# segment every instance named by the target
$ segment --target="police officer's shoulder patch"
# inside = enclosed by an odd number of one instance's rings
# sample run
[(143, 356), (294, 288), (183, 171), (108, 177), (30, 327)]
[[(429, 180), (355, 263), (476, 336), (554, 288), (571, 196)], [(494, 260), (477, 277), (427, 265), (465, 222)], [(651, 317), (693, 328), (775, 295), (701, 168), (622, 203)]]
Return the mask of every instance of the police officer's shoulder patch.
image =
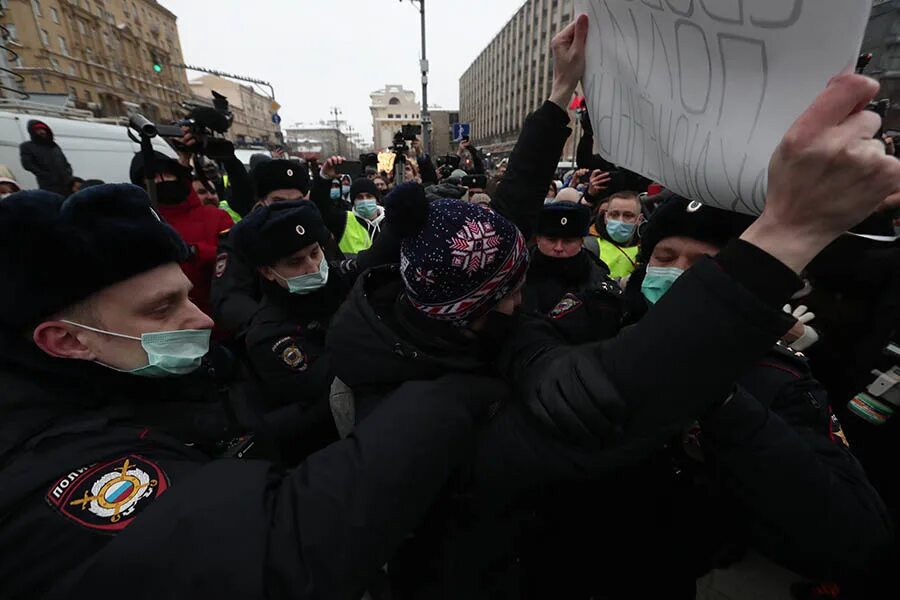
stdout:
[(306, 353), (294, 337), (286, 337), (277, 341), (272, 348), (273, 352), (289, 369), (300, 372), (306, 371), (309, 365), (308, 357)]
[(138, 455), (128, 455), (115, 460), (98, 463), (69, 472), (55, 481), (47, 491), (46, 500), (50, 507), (67, 519), (91, 530), (113, 534), (127, 527), (139, 513), (168, 488), (167, 476), (158, 465)]
[(840, 444), (849, 449), (850, 445), (849, 441), (837, 417), (833, 412), (830, 416), (829, 429), (830, 429), (829, 434), (832, 441)]
[(573, 312), (582, 306), (583, 302), (579, 298), (568, 292), (548, 314), (549, 317), (553, 319), (559, 319)]
[(227, 268), (228, 261), (229, 257), (229, 253), (219, 253), (216, 258), (215, 269), (215, 278), (221, 278), (224, 274)]

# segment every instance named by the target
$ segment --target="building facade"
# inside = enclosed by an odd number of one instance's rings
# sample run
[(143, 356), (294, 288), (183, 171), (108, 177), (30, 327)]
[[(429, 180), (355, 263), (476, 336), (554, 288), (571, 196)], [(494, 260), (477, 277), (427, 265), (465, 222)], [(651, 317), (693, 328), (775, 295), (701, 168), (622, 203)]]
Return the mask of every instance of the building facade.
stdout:
[[(526, 116), (538, 108), (549, 95), (552, 82), (552, 58), (550, 46), (552, 38), (572, 20), (574, 11), (573, 0), (527, 0), (460, 78), (460, 120), (471, 124), (473, 142), (484, 151), (502, 156), (511, 151)], [(571, 138), (564, 155), (571, 154)]]
[(882, 86), (879, 97), (891, 99), (891, 108), (885, 119), (885, 129), (900, 130), (900, 0), (874, 0), (871, 16), (862, 47), (862, 53), (873, 53), (873, 59), (866, 72), (880, 81)]
[(431, 139), (432, 149), (432, 156), (437, 157), (456, 152), (458, 144), (454, 139), (453, 132), (453, 126), (459, 122), (459, 111), (453, 110), (433, 109), (430, 110), (430, 115), (432, 119), (432, 135)]
[(375, 91), (370, 94), (371, 102), (370, 106), (373, 122), (373, 135), (374, 147), (376, 151), (383, 151), (392, 146), (395, 134), (400, 131), (403, 125), (421, 125), (421, 108), (416, 98), (415, 92), (405, 89), (399, 85), (386, 85), (383, 89)]
[(291, 147), (291, 151), (308, 159), (324, 160), (331, 156), (340, 155), (356, 161), (362, 149), (358, 143), (358, 136), (353, 135), (345, 121), (337, 121), (321, 121), (317, 123), (308, 124), (298, 123), (286, 129), (285, 134), (285, 142)]
[[(9, 32), (6, 44), (18, 57), (5, 56), (6, 66), (22, 77), (23, 82), (14, 82), (15, 87), (27, 93), (68, 94), (74, 107), (91, 110), (98, 117), (124, 116), (134, 109), (153, 120), (169, 120), (180, 117), (176, 104), (192, 97), (184, 70), (169, 65), (184, 63), (176, 22), (176, 16), (154, 0), (0, 0), (0, 22)], [(4, 91), (5, 96), (13, 99), (21, 97)]]
[(189, 81), (193, 95), (199, 100), (206, 102), (211, 101), (213, 91), (226, 96), (234, 116), (233, 123), (228, 135), (229, 139), (240, 145), (265, 145), (282, 143), (283, 137), (280, 126), (272, 122), (272, 115), (276, 112), (273, 108), (273, 99), (260, 93), (249, 85), (214, 75), (205, 75)]

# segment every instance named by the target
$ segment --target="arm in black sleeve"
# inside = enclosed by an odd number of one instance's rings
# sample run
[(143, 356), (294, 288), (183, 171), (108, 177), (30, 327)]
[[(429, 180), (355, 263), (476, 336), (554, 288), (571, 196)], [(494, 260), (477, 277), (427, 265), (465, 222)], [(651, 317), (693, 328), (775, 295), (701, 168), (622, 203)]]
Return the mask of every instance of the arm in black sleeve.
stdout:
[(576, 163), (578, 168), (582, 168), (595, 169), (593, 152), (594, 138), (593, 130), (590, 124), (590, 119), (586, 112), (582, 121), (584, 126), (582, 136), (577, 147), (576, 158)]
[(506, 173), (498, 185), (495, 196), (492, 200), (492, 208), (515, 224), (527, 239), (531, 237), (533, 228), (542, 207), (564, 146), (571, 132), (568, 126), (568, 115), (554, 103), (548, 101), (535, 112), (528, 116), (508, 162)]
[[(741, 283), (768, 279), (773, 287), (791, 280), (799, 288), (799, 282), (786, 266), (763, 252), (764, 257), (746, 267), (758, 271), (752, 276), (741, 271), (733, 276), (725, 272), (718, 259), (705, 259), (690, 269), (638, 324), (623, 330), (615, 339), (574, 348), (562, 345), (549, 325), (536, 322), (517, 333), (505, 350), (501, 364), (508, 379), (517, 384), (531, 414), (555, 435), (579, 443), (609, 447), (609, 465), (638, 458), (641, 451), (654, 449), (687, 424), (729, 397), (739, 376), (754, 361), (763, 356), (790, 327), (779, 308), (795, 289), (791, 284), (775, 290), (764, 301)], [(739, 246), (727, 248), (722, 254), (740, 253), (746, 249)], [(741, 262), (726, 256), (722, 262)], [(646, 371), (652, 365), (652, 378)]]
[[(274, 472), (266, 462), (226, 460), (213, 461), (173, 484), (143, 514), (93, 556), (86, 557), (78, 573), (65, 580), (56, 597), (84, 597), (113, 572), (126, 572), (137, 563), (155, 575), (153, 593), (159, 597), (360, 598), (369, 579), (391, 556), (422, 519), (451, 474), (469, 454), (477, 417), (502, 390), (493, 379), (448, 376), (432, 382), (407, 383), (390, 396), (345, 440), (330, 445), (287, 473)], [(459, 395), (461, 386), (473, 393)]]
[(836, 436), (825, 391), (802, 369), (767, 362), (751, 370), (751, 380), (791, 380), (775, 389), (761, 392), (766, 396), (776, 395), (771, 406), (741, 386), (729, 402), (701, 421), (704, 449), (721, 483), (748, 515), (750, 540), (754, 547), (776, 561), (811, 578), (829, 581), (860, 574), (891, 541), (891, 528), (885, 507), (875, 489), (870, 485), (862, 468), (840, 437)]
[(216, 325), (238, 335), (244, 334), (259, 306), (261, 295), (259, 287), (259, 276), (254, 268), (238, 253), (234, 251), (230, 235), (220, 235), (219, 245), (215, 271), (211, 284), (210, 296)]
[(429, 155), (426, 154), (422, 157), (418, 158), (417, 162), (423, 186), (427, 187), (431, 185), (437, 184), (438, 181), (436, 169)]
[(229, 179), (229, 185), (231, 189), (231, 195), (228, 206), (242, 217), (247, 215), (253, 207), (255, 203), (255, 192), (253, 186), (252, 180), (240, 160), (236, 156), (232, 156), (227, 159), (222, 161)]
[(485, 174), (486, 172), (483, 158), (480, 152), (477, 148), (470, 145), (468, 149), (472, 158), (473, 165), (472, 168), (472, 174)]
[(344, 233), (347, 221), (347, 212), (340, 207), (330, 196), (331, 185), (331, 181), (321, 177), (316, 171), (313, 175), (313, 181), (312, 188), (310, 192), (310, 200), (318, 207), (327, 228), (332, 234), (337, 242), (340, 243)]

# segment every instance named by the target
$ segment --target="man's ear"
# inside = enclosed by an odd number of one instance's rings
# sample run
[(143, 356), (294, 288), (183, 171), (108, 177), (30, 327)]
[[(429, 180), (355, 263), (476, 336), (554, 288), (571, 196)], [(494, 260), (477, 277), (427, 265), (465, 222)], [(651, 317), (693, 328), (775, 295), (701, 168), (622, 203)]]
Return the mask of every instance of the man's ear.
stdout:
[(91, 349), (84, 345), (79, 337), (80, 332), (76, 327), (60, 321), (47, 321), (38, 325), (33, 332), (33, 341), (44, 353), (57, 358), (87, 360), (92, 361), (96, 359), (96, 355)]
[(258, 267), (258, 271), (262, 277), (269, 281), (275, 281), (276, 277), (274, 273), (271, 268), (272, 267), (266, 266)]

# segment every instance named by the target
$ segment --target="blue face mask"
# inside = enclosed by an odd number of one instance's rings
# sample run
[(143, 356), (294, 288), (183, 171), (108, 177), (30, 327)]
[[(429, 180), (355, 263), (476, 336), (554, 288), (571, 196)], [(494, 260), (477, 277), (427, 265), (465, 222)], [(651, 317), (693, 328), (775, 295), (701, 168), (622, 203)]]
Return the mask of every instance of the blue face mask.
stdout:
[(122, 370), (103, 363), (97, 363), (114, 370), (139, 376), (156, 378), (183, 375), (193, 372), (201, 366), (202, 359), (209, 351), (211, 330), (186, 330), (144, 333), (139, 337), (130, 336), (102, 330), (69, 321), (61, 321), (80, 328), (102, 334), (141, 342), (142, 347), (148, 356), (148, 365), (130, 370)]
[(373, 199), (365, 199), (361, 200), (358, 200), (355, 205), (355, 213), (366, 219), (370, 219), (377, 215), (378, 209), (377, 201)]
[(342, 189), (340, 188), (331, 188), (330, 193), (330, 198), (333, 200), (337, 200), (341, 199), (341, 195)]
[(323, 253), (319, 268), (319, 272), (312, 273), (290, 278), (286, 278), (282, 276), (273, 269), (273, 273), (288, 285), (289, 292), (293, 294), (306, 295), (314, 292), (322, 288), (327, 284), (329, 271), (328, 263)]
[(627, 243), (632, 239), (637, 224), (631, 224), (620, 221), (610, 220), (607, 224), (606, 228), (608, 233), (612, 240), (618, 243)]
[(647, 270), (641, 289), (643, 296), (652, 304), (657, 303), (670, 289), (674, 283), (685, 271), (674, 267), (654, 267), (650, 266)]
[(342, 195), (346, 197), (350, 194), (350, 189), (352, 188), (348, 185), (342, 185), (341, 191)]

